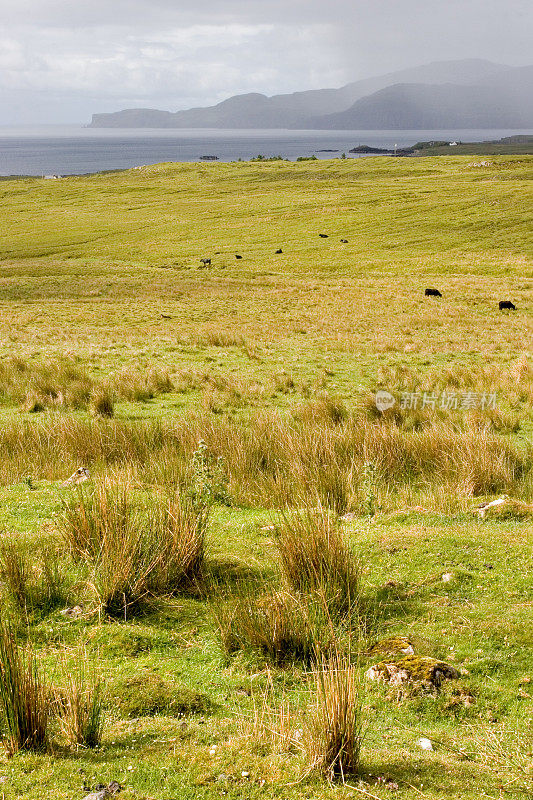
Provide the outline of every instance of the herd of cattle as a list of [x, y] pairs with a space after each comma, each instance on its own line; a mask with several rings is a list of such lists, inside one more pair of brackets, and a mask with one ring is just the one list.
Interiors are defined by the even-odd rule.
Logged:
[[[516, 306], [512, 302], [508, 300], [501, 300], [498, 305], [500, 311], [505, 310], [516, 310]], [[424, 294], [428, 297], [442, 297], [442, 293], [438, 289], [432, 288], [426, 288]]]
[[[500, 300], [498, 306], [500, 311], [507, 310], [516, 310], [516, 306], [510, 300]], [[441, 298], [442, 294], [438, 289], [432, 288], [426, 288], [424, 294], [427, 297], [436, 297]], [[201, 268], [211, 266], [212, 262], [210, 258], [205, 257], [200, 259]], [[319, 237], [324, 239], [329, 238], [329, 235], [324, 233], [318, 233]], [[236, 260], [240, 260], [244, 257], [239, 254], [235, 254]], [[283, 250], [280, 248], [275, 251], [275, 254], [282, 254]], [[348, 239], [341, 239], [340, 242], [344, 244], [348, 243]]]

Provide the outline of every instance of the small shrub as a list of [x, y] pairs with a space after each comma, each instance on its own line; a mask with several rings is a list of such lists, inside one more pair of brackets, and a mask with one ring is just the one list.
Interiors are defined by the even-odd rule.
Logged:
[[209, 452], [207, 444], [201, 439], [191, 459], [192, 484], [190, 495], [194, 506], [198, 508], [207, 508], [214, 503], [219, 503], [224, 505], [231, 506], [232, 502], [228, 489], [228, 481], [225, 463], [223, 457], [214, 458]]
[[14, 633], [4, 622], [0, 622], [0, 706], [5, 725], [8, 752], [12, 754], [21, 749], [41, 751], [48, 745], [48, 726], [50, 715], [49, 691], [41, 677], [35, 656], [30, 649], [22, 650], [16, 643]]

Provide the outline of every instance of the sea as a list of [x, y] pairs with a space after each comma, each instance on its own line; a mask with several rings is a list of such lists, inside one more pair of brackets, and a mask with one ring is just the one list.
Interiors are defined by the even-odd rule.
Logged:
[[340, 157], [343, 152], [349, 157], [365, 157], [349, 154], [349, 150], [361, 144], [386, 148], [401, 148], [412, 145], [419, 141], [445, 141], [454, 142], [489, 141], [516, 134], [533, 134], [533, 130], [363, 130], [345, 131], [288, 130], [134, 129], [94, 129], [86, 127], [62, 125], [24, 128], [0, 127], [0, 176], [15, 176], [76, 175], [123, 169], [163, 162], [196, 162], [207, 156], [223, 162], [246, 160], [261, 155], [268, 157], [279, 156], [291, 160], [314, 155], [322, 159]]

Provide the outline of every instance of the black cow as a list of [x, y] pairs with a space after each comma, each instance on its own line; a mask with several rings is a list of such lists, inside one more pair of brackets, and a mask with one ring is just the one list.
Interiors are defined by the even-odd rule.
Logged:
[[340, 242], [343, 243], [348, 243], [348, 240], [344, 239], [341, 239]]
[[424, 294], [425, 296], [430, 297], [442, 297], [442, 295], [440, 291], [436, 289], [432, 288], [426, 288]]
[[281, 248], [275, 251], [275, 254], [282, 254], [283, 252]]
[[320, 233], [319, 236], [321, 238], [329, 238], [327, 234]]
[[242, 255], [237, 254], [236, 253], [235, 257], [238, 261], [239, 260], [243, 258]]
[[499, 304], [499, 310], [516, 310], [516, 306], [510, 301], [506, 300], [504, 301], [500, 301]]
[[200, 261], [203, 266], [207, 266], [211, 265], [211, 258], [201, 258]]

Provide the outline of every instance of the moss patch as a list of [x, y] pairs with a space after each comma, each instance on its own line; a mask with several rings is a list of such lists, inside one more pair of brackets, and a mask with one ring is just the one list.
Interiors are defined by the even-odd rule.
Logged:
[[213, 708], [213, 704], [207, 696], [189, 689], [178, 683], [164, 679], [153, 671], [147, 670], [141, 674], [117, 681], [111, 686], [107, 693], [110, 707], [117, 710], [125, 717], [136, 717], [151, 716], [159, 714], [167, 716], [178, 717], [194, 714], [204, 714], [210, 712]]

